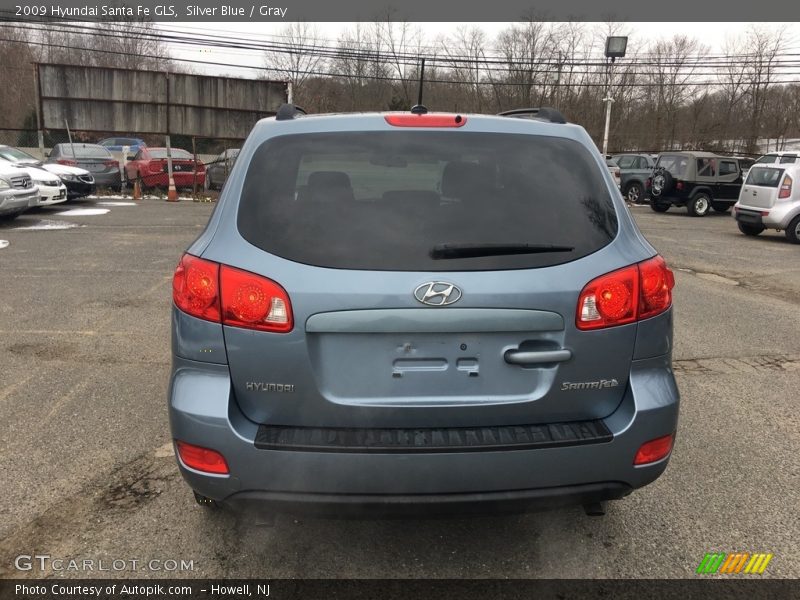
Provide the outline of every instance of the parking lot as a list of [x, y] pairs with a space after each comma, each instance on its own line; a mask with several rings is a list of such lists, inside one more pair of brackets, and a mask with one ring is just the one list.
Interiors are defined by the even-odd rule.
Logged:
[[92, 572], [15, 570], [14, 559], [20, 554], [98, 560], [191, 561], [185, 571], [119, 571], [119, 576], [268, 577], [453, 577], [692, 577], [706, 551], [774, 553], [764, 577], [800, 577], [798, 490], [800, 486], [800, 386], [800, 250], [775, 231], [746, 239], [728, 214], [691, 218], [681, 209], [657, 215], [644, 206], [631, 208], [644, 234], [675, 270], [675, 368], [683, 400], [676, 447], [667, 473], [653, 484], [612, 505], [604, 518], [587, 518], [580, 507], [527, 515], [427, 520], [328, 520], [280, 516], [272, 528], [201, 509], [180, 477], [172, 455], [165, 402], [170, 358], [169, 314], [172, 271], [182, 251], [203, 228], [214, 204], [147, 200], [138, 203], [90, 199], [28, 213], [0, 227], [0, 290], [0, 459], [4, 496], [0, 509], [0, 577], [85, 576]]

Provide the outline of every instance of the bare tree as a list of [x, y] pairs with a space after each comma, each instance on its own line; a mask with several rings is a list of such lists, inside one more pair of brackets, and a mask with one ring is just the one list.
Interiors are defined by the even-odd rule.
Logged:
[[768, 95], [770, 88], [774, 84], [779, 55], [785, 51], [786, 43], [786, 31], [785, 27], [769, 30], [759, 26], [751, 25], [746, 34], [746, 42], [747, 56], [744, 62], [744, 70], [747, 78], [746, 83], [745, 94], [749, 102], [749, 133], [745, 147], [746, 152], [754, 152], [758, 149], [757, 145]]
[[315, 25], [304, 22], [294, 22], [289, 24], [281, 30], [280, 36], [282, 44], [275, 49], [266, 51], [264, 57], [264, 65], [269, 77], [291, 81], [295, 103], [302, 105], [308, 105], [307, 101], [312, 98], [305, 86], [309, 78], [325, 71], [327, 67], [326, 60], [321, 53], [322, 47], [318, 46], [319, 32]]
[[355, 27], [344, 32], [339, 37], [337, 54], [330, 63], [331, 71], [339, 76], [341, 84], [345, 89], [344, 98], [346, 98], [343, 108], [350, 110], [379, 110], [385, 108], [391, 96], [391, 89], [389, 68], [385, 61], [389, 58], [382, 51], [380, 46], [381, 34], [381, 23], [357, 23]]
[[488, 102], [484, 97], [484, 66], [486, 45], [487, 41], [485, 33], [479, 28], [475, 26], [461, 26], [450, 36], [440, 39], [438, 45], [445, 60], [449, 67], [450, 74], [455, 81], [464, 83], [457, 84], [456, 91], [462, 99], [461, 110], [467, 110], [481, 113]]

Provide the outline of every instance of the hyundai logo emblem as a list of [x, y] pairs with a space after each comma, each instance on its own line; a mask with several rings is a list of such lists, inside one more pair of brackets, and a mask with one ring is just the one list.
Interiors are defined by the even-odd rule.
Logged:
[[417, 287], [414, 292], [415, 298], [421, 303], [432, 306], [444, 306], [452, 304], [458, 301], [462, 296], [462, 292], [458, 287], [451, 283], [438, 281], [424, 283]]

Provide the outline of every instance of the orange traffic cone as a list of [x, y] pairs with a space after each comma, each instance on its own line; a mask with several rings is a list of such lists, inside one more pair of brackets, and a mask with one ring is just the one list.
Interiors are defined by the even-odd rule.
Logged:
[[174, 178], [170, 177], [169, 180], [169, 186], [168, 190], [167, 201], [174, 202], [178, 202], [178, 196], [174, 181]]
[[138, 179], [134, 182], [132, 196], [133, 200], [141, 200], [142, 198], [142, 192], [139, 179], [137, 178]]

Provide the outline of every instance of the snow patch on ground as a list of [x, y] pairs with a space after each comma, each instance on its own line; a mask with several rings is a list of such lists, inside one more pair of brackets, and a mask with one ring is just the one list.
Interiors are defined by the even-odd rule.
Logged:
[[43, 219], [31, 225], [16, 227], [13, 228], [16, 230], [61, 230], [81, 227], [82, 225], [75, 223]]
[[101, 208], [100, 209], [90, 208], [76, 208], [61, 212], [55, 214], [58, 216], [93, 216], [106, 214], [110, 212], [110, 210]]
[[10, 242], [6, 240], [0, 240], [0, 249], [3, 249], [9, 246], [10, 244]]
[[122, 206], [134, 206], [138, 205], [134, 202], [129, 202], [117, 201], [107, 202], [97, 202], [96, 205], [99, 206], [115, 207]]

